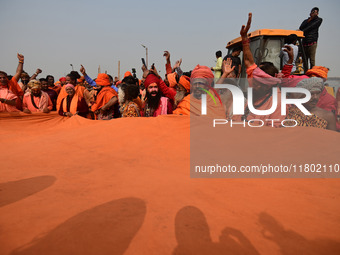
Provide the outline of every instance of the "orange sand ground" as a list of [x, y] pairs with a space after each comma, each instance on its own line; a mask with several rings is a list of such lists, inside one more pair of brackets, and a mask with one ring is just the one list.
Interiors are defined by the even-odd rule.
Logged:
[[[1, 154], [0, 195], [0, 254], [86, 255], [141, 254], [284, 254], [340, 254], [340, 179], [191, 179], [189, 171], [189, 118], [184, 116], [165, 116], [154, 118], [135, 118], [106, 121], [91, 121], [77, 116], [67, 120], [52, 114], [39, 114], [29, 115], [19, 114], [15, 116], [0, 115]], [[275, 144], [270, 135], [276, 134], [283, 143], [293, 140], [300, 144], [280, 153], [277, 158], [291, 157], [292, 163], [314, 159], [339, 161], [340, 150], [338, 133], [311, 128], [279, 129], [267, 128], [268, 138], [262, 136], [264, 144]], [[249, 159], [266, 158], [266, 147], [262, 146], [260, 152], [246, 146], [242, 149]], [[228, 130], [223, 138], [228, 144], [239, 140], [241, 129]], [[229, 150], [227, 156], [239, 158], [239, 150]], [[317, 151], [318, 144], [322, 150]]]

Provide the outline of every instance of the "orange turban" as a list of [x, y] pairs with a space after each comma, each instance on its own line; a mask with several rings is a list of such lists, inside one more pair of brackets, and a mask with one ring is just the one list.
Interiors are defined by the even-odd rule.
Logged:
[[176, 77], [176, 73], [174, 72], [175, 73], [171, 73], [167, 75], [167, 78], [169, 82], [169, 86], [172, 88], [176, 86], [177, 84]]
[[130, 71], [127, 71], [126, 73], [125, 71], [124, 78], [129, 76], [133, 76], [132, 75]]
[[158, 86], [160, 82], [158, 77], [157, 76], [153, 74], [149, 74], [146, 78], [144, 82], [145, 89], [146, 87], [147, 89], [149, 85], [153, 83], [156, 83]]
[[190, 92], [190, 78], [188, 76], [182, 75], [179, 80], [179, 84], [183, 86], [186, 90], [188, 92]]
[[110, 80], [108, 75], [104, 73], [99, 73], [101, 74], [98, 74], [96, 81], [95, 81], [97, 85], [104, 86], [109, 86], [111, 85]]
[[313, 66], [312, 69], [307, 70], [306, 75], [310, 77], [312, 76], [316, 76], [324, 79], [327, 79], [328, 75], [328, 73], [329, 69], [325, 67], [319, 66]]
[[214, 78], [214, 75], [209, 67], [205, 66], [203, 66], [197, 65], [192, 72], [191, 77], [191, 79], [200, 78]]

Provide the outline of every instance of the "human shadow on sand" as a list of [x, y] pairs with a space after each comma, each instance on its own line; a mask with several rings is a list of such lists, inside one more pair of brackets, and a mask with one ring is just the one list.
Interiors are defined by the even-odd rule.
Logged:
[[292, 230], [287, 230], [273, 217], [266, 213], [261, 213], [259, 216], [259, 223], [262, 225], [263, 229], [262, 233], [264, 237], [276, 243], [279, 247], [282, 255], [301, 254], [309, 255], [332, 254], [340, 254], [340, 242], [333, 240], [320, 238], [320, 239], [309, 240], [304, 237], [296, 232]]
[[14, 181], [4, 183], [0, 183], [0, 207], [19, 201], [25, 198], [45, 189], [51, 186], [55, 183], [56, 179], [54, 176], [40, 176], [36, 177], [31, 178]]
[[247, 238], [243, 234], [243, 233], [236, 229], [228, 227], [224, 228], [219, 238], [219, 242], [215, 243], [211, 240], [210, 231], [204, 214], [197, 207], [187, 206], [179, 210], [175, 219], [175, 233], [178, 244], [173, 253], [173, 255], [217, 255], [221, 254], [226, 255], [230, 254], [237, 255], [245, 254], [250, 255], [257, 255], [259, 254], [255, 248]]
[[29, 244], [16, 250], [11, 253], [13, 255], [45, 254], [52, 255], [116, 255], [124, 254], [130, 243], [142, 225], [146, 214], [146, 205], [143, 200], [136, 198], [123, 198], [105, 203], [80, 213], [69, 219], [41, 238], [34, 240]]

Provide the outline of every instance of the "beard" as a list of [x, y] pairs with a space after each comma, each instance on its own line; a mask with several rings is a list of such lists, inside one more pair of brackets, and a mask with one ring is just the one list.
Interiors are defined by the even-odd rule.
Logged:
[[31, 92], [31, 94], [35, 97], [40, 97], [41, 95], [41, 91], [37, 93], [35, 93]]
[[156, 110], [158, 108], [160, 101], [161, 97], [161, 93], [160, 91], [156, 92], [152, 92], [152, 94], [151, 94], [147, 91], [146, 90], [146, 95], [147, 107], [153, 110]]

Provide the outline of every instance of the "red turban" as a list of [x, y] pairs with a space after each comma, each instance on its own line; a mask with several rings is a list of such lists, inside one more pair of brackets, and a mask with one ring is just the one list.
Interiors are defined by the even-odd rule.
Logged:
[[186, 90], [188, 92], [190, 92], [190, 78], [188, 76], [182, 75], [179, 80], [179, 84], [183, 86]]
[[214, 75], [209, 67], [205, 66], [203, 66], [197, 65], [194, 69], [191, 74], [191, 79], [200, 78], [214, 78]]
[[313, 66], [312, 69], [307, 70], [307, 72], [305, 74], [310, 77], [311, 76], [316, 76], [322, 78], [327, 79], [328, 75], [328, 73], [329, 69], [325, 67], [319, 66]]
[[109, 76], [108, 75], [104, 73], [99, 73], [101, 74], [98, 74], [96, 81], [95, 81], [97, 85], [104, 86], [110, 86], [111, 84], [109, 78]]
[[145, 88], [148, 88], [149, 85], [153, 83], [156, 83], [158, 86], [160, 82], [158, 77], [157, 76], [153, 74], [149, 74], [146, 78], [144, 84]]
[[58, 80], [61, 82], [65, 82], [66, 80], [66, 78], [64, 77], [62, 77]]

